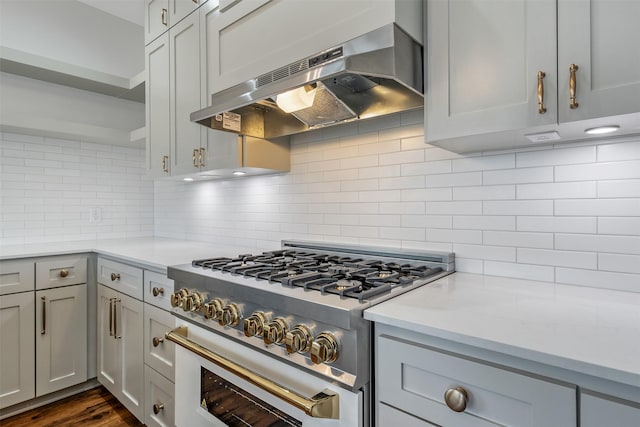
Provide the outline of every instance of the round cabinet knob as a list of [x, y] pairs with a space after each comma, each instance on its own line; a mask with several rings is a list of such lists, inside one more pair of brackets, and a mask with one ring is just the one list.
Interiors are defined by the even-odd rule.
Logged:
[[263, 312], [258, 312], [253, 312], [253, 314], [244, 320], [243, 325], [244, 335], [247, 337], [262, 336], [263, 334], [265, 324], [267, 319]]
[[60, 277], [64, 278], [68, 277], [69, 273], [69, 270], [65, 269], [62, 269], [59, 273]]
[[204, 301], [202, 296], [199, 292], [195, 292], [188, 295], [184, 300], [182, 305], [184, 312], [195, 312], [199, 311], [202, 307]]
[[338, 341], [331, 333], [323, 332], [316, 337], [311, 346], [311, 359], [314, 364], [329, 363], [335, 361], [338, 357], [339, 352], [338, 349]]
[[296, 353], [304, 353], [308, 352], [311, 348], [312, 342], [312, 338], [311, 331], [306, 326], [302, 325], [296, 325], [291, 331], [286, 334], [285, 341], [286, 349], [289, 354]]
[[111, 273], [110, 277], [112, 282], [113, 281], [120, 280], [120, 274], [118, 273]]
[[153, 337], [152, 342], [152, 343], [154, 347], [158, 347], [164, 340], [164, 338], [158, 337]]
[[154, 414], [158, 415], [160, 411], [164, 409], [164, 405], [162, 403], [158, 403], [153, 405], [153, 410]]
[[263, 340], [266, 345], [275, 344], [280, 344], [284, 342], [287, 332], [288, 328], [285, 319], [281, 318], [275, 318], [264, 326]]
[[164, 295], [164, 288], [161, 288], [153, 287], [152, 292], [153, 296], [156, 297], [160, 295]]
[[234, 326], [238, 325], [241, 316], [239, 308], [236, 304], [231, 303], [223, 308], [221, 316], [217, 319], [220, 326]]
[[444, 395], [445, 402], [450, 409], [456, 412], [463, 412], [466, 408], [468, 400], [468, 393], [463, 387], [459, 387], [447, 389]]
[[223, 310], [223, 301], [219, 298], [215, 298], [209, 302], [204, 305], [204, 319], [211, 319], [216, 320], [221, 318]]
[[182, 306], [184, 300], [187, 296], [189, 292], [185, 289], [180, 289], [179, 291], [175, 292], [171, 295], [171, 306], [174, 307], [178, 307]]

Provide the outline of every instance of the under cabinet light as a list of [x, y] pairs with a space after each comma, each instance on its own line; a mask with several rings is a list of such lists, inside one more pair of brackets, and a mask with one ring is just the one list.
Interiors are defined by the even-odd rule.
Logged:
[[242, 171], [234, 171], [232, 174], [236, 176], [242, 176], [246, 175], [246, 172]]
[[585, 130], [585, 133], [594, 135], [603, 134], [609, 133], [617, 130], [621, 127], [617, 125], [608, 125], [606, 126], [602, 126], [591, 128]]
[[195, 178], [187, 177], [182, 179], [185, 181], [189, 181], [187, 182], [194, 181], [194, 179]]

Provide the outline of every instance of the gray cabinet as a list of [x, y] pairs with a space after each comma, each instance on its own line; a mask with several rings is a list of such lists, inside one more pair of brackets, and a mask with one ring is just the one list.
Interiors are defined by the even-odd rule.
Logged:
[[169, 28], [169, 0], [145, 0], [145, 44], [148, 44], [155, 39]]
[[0, 295], [8, 294], [32, 290], [34, 289], [34, 265], [32, 260], [6, 260], [0, 261]]
[[[568, 427], [577, 425], [576, 387], [485, 362], [465, 355], [455, 354], [426, 345], [420, 341], [409, 341], [402, 336], [395, 336], [388, 334], [377, 334], [375, 339], [376, 361], [376, 408], [379, 420], [388, 419], [396, 410], [412, 416], [405, 416], [409, 425], [426, 426], [430, 423], [444, 427], [519, 426], [535, 427], [564, 426]], [[447, 394], [456, 397], [465, 396], [458, 412], [450, 409]], [[387, 425], [379, 422], [380, 427]]]
[[425, 141], [458, 152], [469, 152], [566, 141], [586, 138], [585, 129], [606, 124], [620, 124], [619, 134], [640, 132], [640, 56], [637, 46], [640, 35], [640, 3], [626, 0], [527, 0], [515, 1], [493, 0], [431, 0], [427, 3], [425, 73], [426, 84]]
[[580, 395], [580, 427], [603, 427], [607, 426], [624, 427], [637, 427], [640, 423], [640, 403], [627, 401], [597, 393], [581, 390]]
[[[0, 409], [28, 400], [35, 396], [35, 352], [34, 329], [34, 297], [33, 292], [24, 292], [8, 295], [0, 295], [0, 341], [2, 348], [0, 355]], [[33, 287], [33, 280], [30, 285]], [[31, 266], [33, 271], [33, 262]]]
[[[85, 284], [75, 285], [37, 291], [35, 295], [36, 355], [36, 397], [41, 396], [83, 382], [87, 380], [87, 290]], [[86, 267], [86, 259], [84, 265]]]

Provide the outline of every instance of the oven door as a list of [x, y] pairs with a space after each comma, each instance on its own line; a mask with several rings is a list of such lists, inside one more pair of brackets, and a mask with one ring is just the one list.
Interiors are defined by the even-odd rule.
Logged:
[[256, 350], [192, 324], [186, 324], [167, 334], [167, 339], [176, 342], [175, 365], [175, 418], [177, 427], [222, 426], [264, 426], [343, 427], [363, 426], [363, 392], [350, 392], [293, 366], [286, 364]]

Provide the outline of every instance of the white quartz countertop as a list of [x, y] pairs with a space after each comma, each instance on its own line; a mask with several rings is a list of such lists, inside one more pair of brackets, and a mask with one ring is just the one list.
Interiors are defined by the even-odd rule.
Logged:
[[567, 369], [640, 387], [640, 293], [633, 293], [463, 273], [456, 273], [365, 310], [365, 318], [377, 322], [549, 365]]
[[249, 248], [164, 238], [128, 238], [126, 239], [95, 240], [18, 245], [4, 246], [0, 247], [0, 260], [5, 259], [59, 255], [77, 253], [94, 252], [100, 255], [111, 256], [129, 262], [141, 264], [156, 269], [164, 271], [167, 266], [188, 263], [195, 259], [223, 256], [235, 256], [239, 254], [260, 252], [262, 250], [255, 248]]

